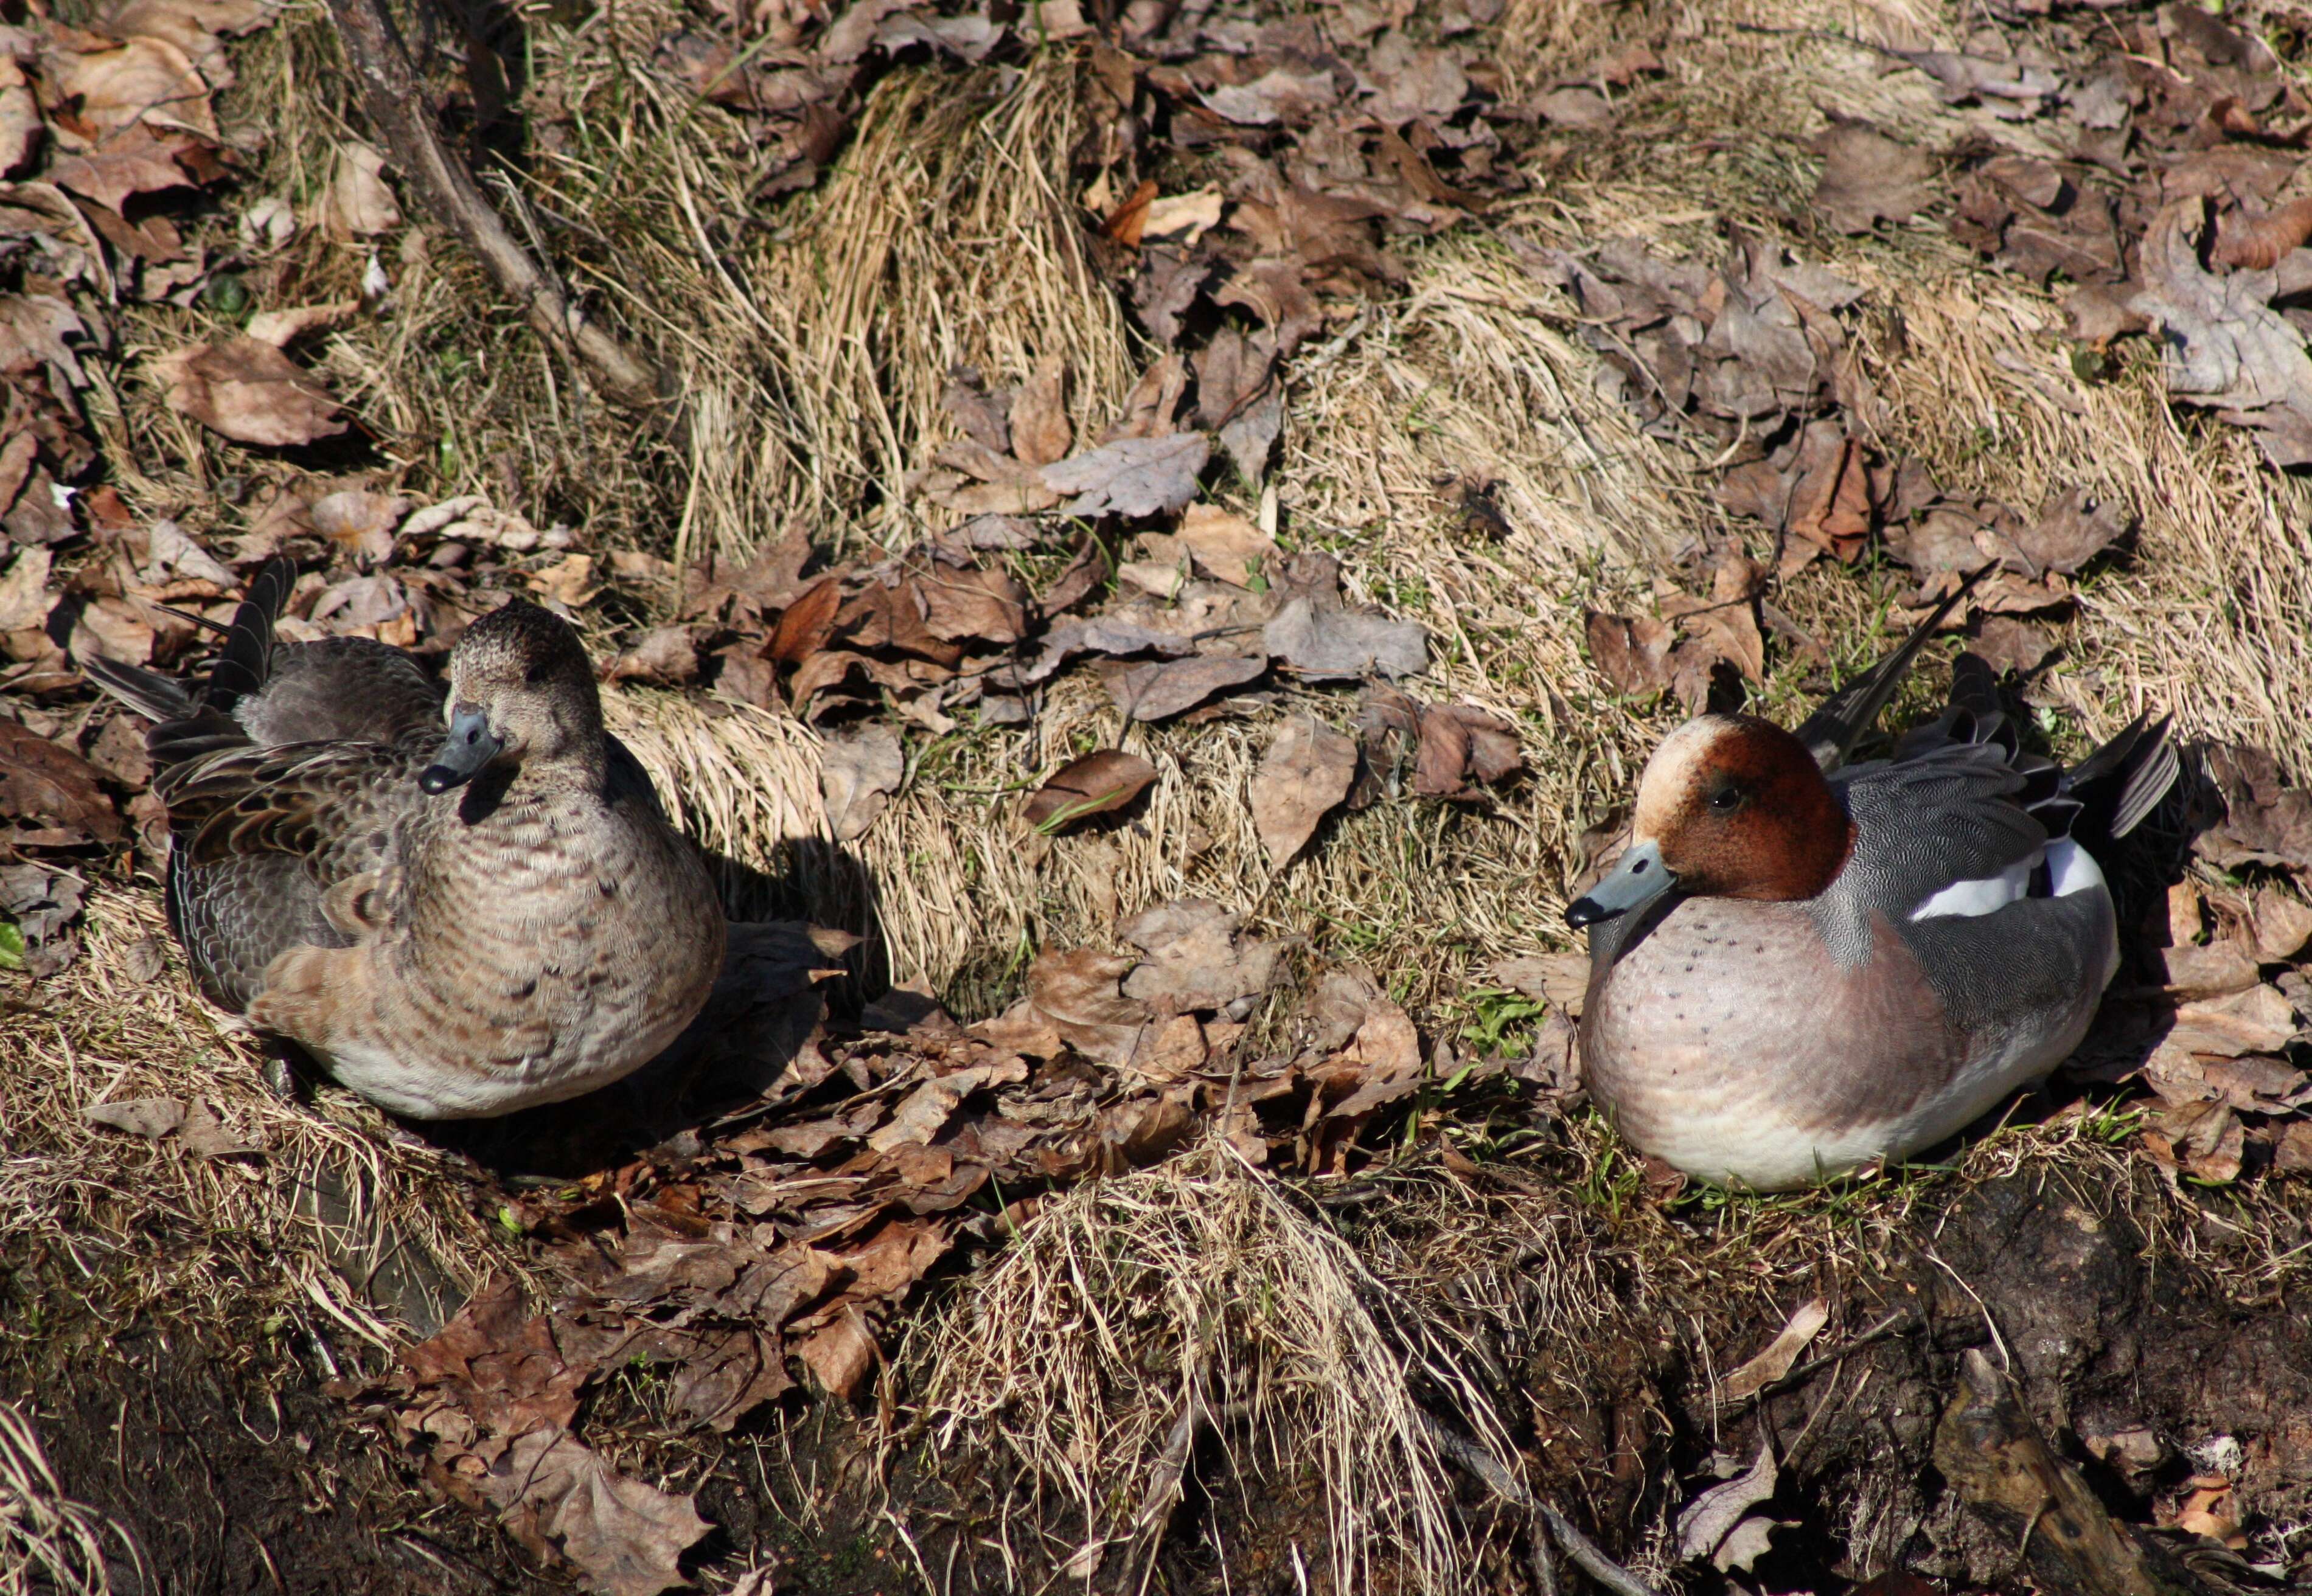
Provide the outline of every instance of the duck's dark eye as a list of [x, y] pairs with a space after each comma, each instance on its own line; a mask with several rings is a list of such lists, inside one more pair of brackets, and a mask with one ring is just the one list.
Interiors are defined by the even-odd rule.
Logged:
[[1721, 814], [1729, 814], [1739, 807], [1743, 796], [1740, 789], [1730, 784], [1717, 789], [1709, 794], [1708, 802], [1712, 811]]

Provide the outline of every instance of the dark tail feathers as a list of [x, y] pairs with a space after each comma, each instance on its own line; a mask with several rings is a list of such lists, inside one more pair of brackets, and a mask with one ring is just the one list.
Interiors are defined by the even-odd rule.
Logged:
[[283, 555], [270, 562], [250, 584], [247, 598], [237, 607], [223, 650], [197, 697], [182, 681], [100, 657], [79, 661], [83, 672], [101, 689], [155, 723], [147, 737], [147, 748], [156, 766], [164, 771], [215, 751], [247, 742], [247, 736], [230, 711], [238, 700], [261, 689], [269, 673], [275, 618], [281, 613], [297, 576], [294, 563]]
[[1832, 693], [1797, 729], [1797, 735], [1826, 772], [1843, 763], [1863, 732], [1868, 729], [1892, 698], [1915, 658], [1940, 624], [1993, 567], [1987, 564], [1966, 577], [1896, 650]]

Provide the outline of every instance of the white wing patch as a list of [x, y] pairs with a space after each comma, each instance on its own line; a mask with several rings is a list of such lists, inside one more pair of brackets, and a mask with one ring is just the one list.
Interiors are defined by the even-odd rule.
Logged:
[[1973, 917], [1991, 914], [2027, 897], [2034, 872], [2043, 862], [2048, 869], [2053, 896], [2106, 890], [2105, 876], [2090, 854], [2072, 840], [2061, 837], [1994, 876], [1954, 882], [1926, 897], [1911, 913], [1912, 921], [1941, 917]]

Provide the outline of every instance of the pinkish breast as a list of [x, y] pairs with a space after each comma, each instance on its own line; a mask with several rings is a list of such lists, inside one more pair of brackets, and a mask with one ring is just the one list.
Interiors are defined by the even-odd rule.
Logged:
[[1868, 1145], [1874, 1127], [1900, 1123], [1949, 1084], [1966, 1060], [1966, 1041], [1947, 1024], [1941, 1005], [1891, 926], [1875, 923], [1871, 959], [1845, 968], [1832, 956], [1802, 904], [1695, 898], [1678, 904], [1591, 987], [1581, 1025], [1585, 1073], [1593, 1096], [1632, 1144], [1694, 1173], [1762, 1186], [1793, 1182], [1763, 1176], [1791, 1168], [1805, 1180], [1817, 1155]]

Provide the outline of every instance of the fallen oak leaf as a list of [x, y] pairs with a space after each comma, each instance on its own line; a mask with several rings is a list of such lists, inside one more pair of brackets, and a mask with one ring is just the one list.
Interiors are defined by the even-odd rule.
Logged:
[[321, 383], [270, 344], [241, 334], [220, 344], [197, 344], [157, 360], [152, 368], [171, 407], [235, 441], [273, 447], [297, 447], [346, 432], [348, 423], [338, 417], [342, 406]]
[[1592, 611], [1585, 615], [1585, 630], [1593, 663], [1617, 693], [1633, 697], [1653, 695], [1667, 690], [1670, 684], [1668, 659], [1675, 634], [1668, 623], [1649, 615], [1633, 617]]
[[673, 1496], [613, 1470], [600, 1455], [555, 1426], [516, 1437], [480, 1481], [480, 1488], [520, 1535], [526, 1528], [538, 1541], [556, 1547], [605, 1596], [650, 1596], [690, 1583], [679, 1569], [679, 1557], [714, 1528], [696, 1513], [691, 1496]]
[[1049, 777], [1026, 802], [1021, 817], [1038, 832], [1054, 833], [1082, 818], [1119, 809], [1137, 798], [1156, 779], [1157, 772], [1148, 761], [1117, 749], [1105, 749], [1073, 760]]
[[1129, 721], [1155, 722], [1187, 711], [1220, 692], [1249, 684], [1265, 673], [1268, 662], [1264, 655], [1248, 656], [1196, 656], [1160, 663], [1109, 669], [1117, 671], [1107, 685]]
[[837, 842], [849, 843], [865, 833], [905, 778], [906, 761], [898, 728], [879, 723], [862, 727], [844, 736], [829, 737], [822, 746], [820, 784], [830, 828]]
[[80, 755], [12, 720], [0, 720], [0, 817], [47, 820], [108, 843], [118, 841], [122, 833], [119, 815], [99, 785], [100, 772]]
[[1198, 490], [1198, 476], [1209, 458], [1210, 445], [1200, 432], [1183, 432], [1158, 438], [1125, 438], [1041, 469], [1040, 479], [1055, 493], [1077, 495], [1062, 509], [1064, 514], [1090, 518], [1111, 513], [1127, 517], [1143, 517], [1178, 510], [1194, 500]]
[[1309, 841], [1324, 816], [1345, 799], [1355, 777], [1358, 754], [1355, 741], [1310, 718], [1295, 716], [1281, 728], [1251, 781], [1249, 797], [1255, 828], [1273, 867], [1283, 867]]

